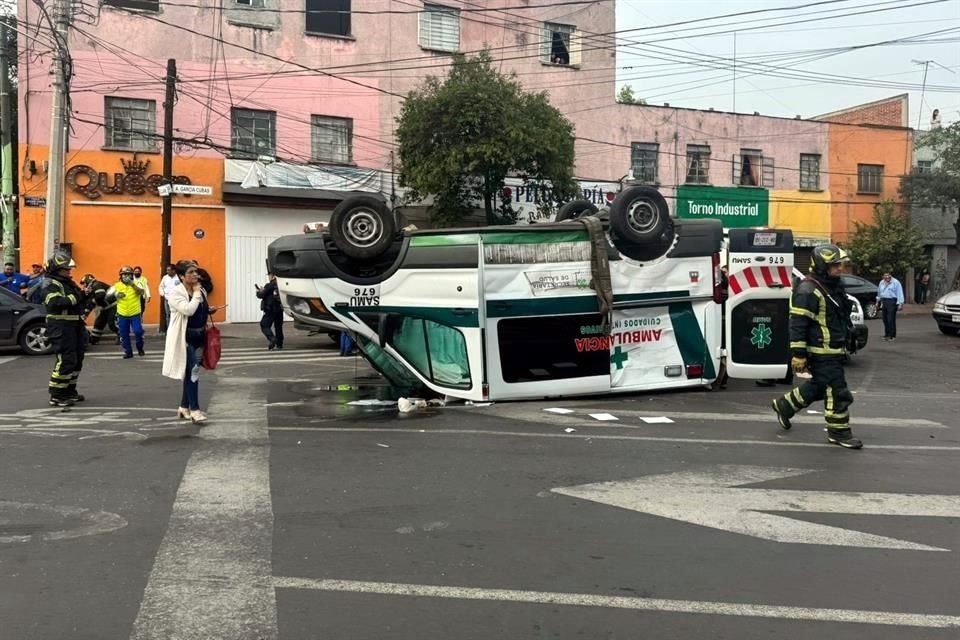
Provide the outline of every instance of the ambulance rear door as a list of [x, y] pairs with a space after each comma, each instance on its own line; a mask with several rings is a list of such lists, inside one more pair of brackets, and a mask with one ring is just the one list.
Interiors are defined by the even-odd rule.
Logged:
[[730, 229], [727, 255], [728, 277], [728, 296], [725, 309], [726, 368], [729, 377], [756, 379], [779, 379], [786, 376], [790, 358], [789, 341], [789, 312], [792, 282], [791, 275], [794, 260], [792, 231], [779, 229], [747, 229]]

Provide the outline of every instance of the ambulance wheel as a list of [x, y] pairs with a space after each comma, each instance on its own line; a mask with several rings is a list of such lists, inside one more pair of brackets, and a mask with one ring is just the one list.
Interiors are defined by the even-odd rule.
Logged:
[[629, 243], [639, 244], [664, 243], [668, 246], [672, 243], [672, 226], [670, 222], [669, 210], [666, 200], [656, 189], [646, 186], [635, 186], [627, 189], [618, 194], [611, 205], [610, 212], [611, 225], [618, 237]]
[[360, 260], [369, 260], [379, 257], [391, 246], [396, 230], [396, 225], [391, 212], [384, 202], [374, 197], [363, 195], [347, 197], [335, 208], [331, 217], [330, 233], [334, 243], [346, 256]]
[[577, 219], [586, 216], [594, 215], [598, 212], [598, 208], [591, 202], [587, 200], [582, 199], [569, 202], [561, 206], [554, 221], [558, 222]]

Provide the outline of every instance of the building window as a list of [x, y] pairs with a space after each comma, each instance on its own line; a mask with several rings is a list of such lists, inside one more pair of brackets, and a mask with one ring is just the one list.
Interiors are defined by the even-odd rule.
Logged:
[[272, 111], [267, 111], [237, 108], [231, 110], [232, 147], [234, 154], [242, 156], [275, 156], [276, 150], [276, 113]]
[[820, 191], [820, 168], [821, 154], [800, 154], [800, 190], [815, 191]]
[[253, 8], [264, 8], [264, 0], [234, 0], [234, 3], [239, 6]]
[[884, 170], [884, 165], [858, 164], [858, 193], [879, 194], [882, 190], [882, 181]]
[[103, 4], [118, 8], [139, 10], [159, 12], [159, 0], [104, 0]]
[[930, 160], [918, 160], [917, 162], [916, 173], [921, 174], [927, 174], [932, 172], [933, 168], [934, 162]]
[[151, 100], [105, 97], [105, 146], [109, 148], [139, 151], [155, 151], [157, 147], [156, 122], [156, 102]]
[[581, 64], [581, 41], [579, 31], [572, 25], [549, 23], [544, 23], [541, 58], [544, 63], [568, 66], [574, 66]]
[[311, 115], [312, 131], [312, 158], [314, 161], [345, 164], [352, 163], [352, 133], [353, 123], [352, 119], [315, 115]]
[[425, 4], [419, 19], [419, 45], [425, 49], [446, 52], [458, 52], [460, 43], [460, 13], [458, 9], [439, 5]]
[[773, 187], [775, 178], [774, 171], [774, 159], [763, 156], [762, 151], [755, 149], [749, 149], [743, 148], [739, 155], [734, 156], [733, 169], [733, 183], [742, 186], [756, 186]]
[[320, 34], [327, 34], [350, 37], [351, 33], [351, 0], [306, 0], [305, 5], [306, 25], [305, 29], [307, 33]]
[[643, 183], [656, 184], [658, 175], [658, 154], [659, 144], [655, 143], [638, 143], [636, 142], [631, 144], [631, 168], [634, 175], [633, 179]]
[[709, 164], [711, 151], [709, 145], [695, 145], [691, 144], [687, 146], [687, 166], [686, 183], [691, 184], [709, 184]]

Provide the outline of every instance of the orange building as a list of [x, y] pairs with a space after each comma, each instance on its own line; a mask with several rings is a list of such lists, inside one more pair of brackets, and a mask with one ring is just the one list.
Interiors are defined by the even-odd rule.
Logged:
[[907, 93], [887, 99], [820, 116], [816, 119], [828, 122], [829, 176], [829, 190], [832, 202], [831, 213], [831, 235], [834, 242], [846, 242], [855, 228], [855, 222], [873, 223], [874, 207], [884, 199], [900, 202], [899, 187], [901, 177], [911, 171], [914, 133], [906, 124], [909, 111]]
[[[77, 264], [75, 280], [90, 272], [106, 283], [116, 283], [121, 265], [141, 266], [150, 284], [153, 301], [146, 309], [145, 323], [159, 323], [159, 307], [157, 287], [164, 272], [162, 268], [161, 199], [157, 192], [161, 170], [160, 155], [96, 150], [70, 152], [66, 170], [66, 186], [61, 243], [70, 250]], [[211, 304], [222, 304], [225, 293], [225, 219], [222, 201], [223, 160], [217, 157], [199, 158], [174, 157], [173, 169], [175, 183], [212, 186], [212, 196], [173, 195], [171, 257], [174, 262], [186, 258], [197, 259], [210, 274], [215, 284]], [[46, 176], [42, 170], [46, 148], [30, 146], [30, 158], [21, 157], [20, 214], [21, 264], [43, 262], [44, 245]]]

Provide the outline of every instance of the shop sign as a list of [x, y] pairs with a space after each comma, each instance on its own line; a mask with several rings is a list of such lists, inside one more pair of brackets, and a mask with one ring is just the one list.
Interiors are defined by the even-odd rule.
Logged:
[[679, 219], [720, 219], [724, 228], [764, 227], [769, 225], [769, 193], [766, 189], [754, 188], [731, 188], [680, 186], [677, 190], [676, 214]]
[[[114, 172], [111, 185], [110, 175], [87, 165], [74, 165], [66, 172], [66, 180], [68, 187], [77, 193], [91, 199], [99, 199], [102, 195], [123, 194], [137, 196], [146, 194], [159, 195], [159, 187], [165, 183], [164, 176], [157, 174], [147, 174], [151, 162], [134, 159], [129, 161], [121, 159], [121, 164], [125, 173]], [[171, 180], [175, 184], [190, 185], [192, 180], [186, 176], [173, 176]]]
[[46, 207], [46, 198], [42, 197], [26, 196], [24, 199], [24, 206], [29, 207]]
[[[540, 205], [549, 195], [548, 189], [541, 189], [536, 183], [527, 183], [521, 178], [507, 178], [498, 199], [499, 206], [508, 207], [513, 211], [518, 224], [523, 224], [552, 221], [556, 214], [559, 203], [552, 203], [545, 211]], [[599, 208], [610, 205], [620, 188], [620, 184], [613, 182], [577, 181], [578, 189], [577, 199], [586, 199]]]

